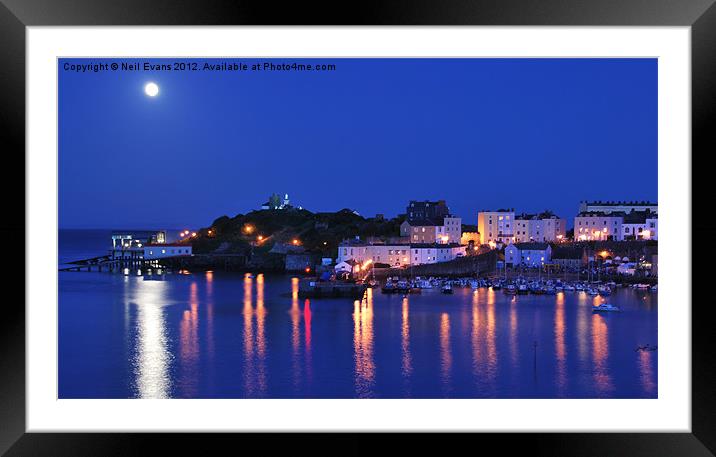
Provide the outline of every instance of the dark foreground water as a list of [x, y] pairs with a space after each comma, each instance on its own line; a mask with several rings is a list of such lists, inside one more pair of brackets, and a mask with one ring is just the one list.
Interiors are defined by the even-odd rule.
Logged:
[[289, 276], [245, 275], [214, 272], [185, 275], [166, 275], [164, 280], [99, 273], [59, 273], [59, 398], [347, 398], [362, 397], [391, 398], [508, 398], [599, 397], [636, 398], [657, 396], [657, 352], [635, 352], [636, 345], [657, 344], [657, 294], [620, 289], [608, 299], [624, 311], [613, 315], [592, 314], [591, 306], [601, 300], [576, 291], [552, 296], [505, 296], [501, 291], [457, 289], [451, 297], [433, 289], [405, 299], [398, 295], [382, 295], [378, 289], [361, 303], [346, 299], [303, 300], [296, 297], [297, 281]]

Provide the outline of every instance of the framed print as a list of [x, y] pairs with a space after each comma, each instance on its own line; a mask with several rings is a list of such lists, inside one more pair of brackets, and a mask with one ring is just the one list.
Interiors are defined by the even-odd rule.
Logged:
[[24, 308], [9, 300], [4, 321], [2, 447], [9, 455], [137, 453], [150, 441], [200, 451], [198, 437], [220, 441], [258, 440], [311, 447], [329, 438], [338, 446], [379, 444], [369, 432], [406, 432], [407, 448], [424, 449], [429, 443], [416, 432], [460, 432], [466, 446], [488, 442], [544, 455], [714, 455], [713, 368], [707, 299], [695, 299], [709, 284], [690, 247], [707, 244], [712, 228], [701, 218], [709, 192], [692, 175], [711, 135], [716, 10], [710, 2], [540, 4], [468, 2], [363, 5], [350, 17], [295, 8], [273, 11], [249, 2], [148, 10], [115, 5], [5, 2], [2, 9], [3, 105], [7, 169], [25, 169], [25, 203], [21, 210], [17, 182], [5, 181], [7, 200], [18, 205], [4, 226], [10, 252], [4, 268], [9, 279], [25, 274]]

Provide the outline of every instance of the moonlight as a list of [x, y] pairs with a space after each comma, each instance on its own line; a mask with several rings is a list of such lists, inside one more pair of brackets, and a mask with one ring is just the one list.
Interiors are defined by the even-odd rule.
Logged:
[[145, 85], [144, 90], [147, 96], [154, 97], [159, 94], [159, 88], [157, 84], [153, 82], [150, 82]]

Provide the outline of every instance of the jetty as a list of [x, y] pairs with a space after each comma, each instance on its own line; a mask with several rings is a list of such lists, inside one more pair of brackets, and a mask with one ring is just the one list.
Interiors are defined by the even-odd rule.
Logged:
[[316, 278], [304, 278], [299, 281], [298, 297], [303, 298], [336, 298], [343, 297], [355, 299], [362, 299], [367, 289], [367, 285], [346, 281], [320, 281]]

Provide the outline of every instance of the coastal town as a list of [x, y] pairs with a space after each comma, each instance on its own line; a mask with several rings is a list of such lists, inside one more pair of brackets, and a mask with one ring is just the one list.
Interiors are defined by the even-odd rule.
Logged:
[[170, 240], [166, 231], [113, 233], [111, 251], [107, 255], [76, 262], [65, 270], [95, 269], [140, 274], [144, 271], [220, 269], [242, 271], [292, 272], [315, 278], [311, 286], [314, 290], [322, 283], [346, 282], [350, 284], [389, 282], [387, 278], [416, 277], [509, 279], [553, 276], [565, 280], [609, 281], [655, 288], [658, 276], [658, 204], [646, 201], [580, 201], [570, 229], [566, 219], [548, 210], [531, 214], [508, 208], [480, 211], [469, 221], [451, 212], [446, 201], [412, 200], [396, 218], [386, 219], [382, 213], [367, 219], [354, 210], [344, 209], [335, 213], [313, 213], [291, 203], [288, 195], [273, 194], [259, 209], [232, 219], [224, 215], [207, 228], [181, 231], [175, 240]]

